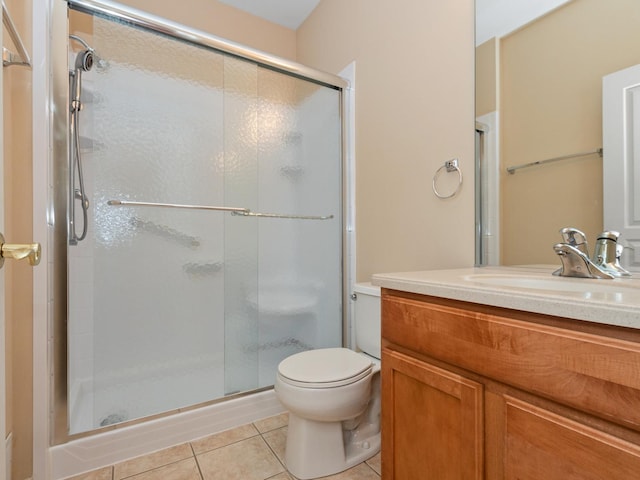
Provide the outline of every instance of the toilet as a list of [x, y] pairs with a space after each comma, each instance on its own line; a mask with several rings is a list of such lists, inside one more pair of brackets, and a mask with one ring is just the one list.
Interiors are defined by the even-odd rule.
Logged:
[[380, 289], [367, 282], [353, 286], [357, 299], [354, 303], [354, 329], [357, 352], [346, 348], [326, 348], [301, 352], [285, 358], [279, 365], [274, 389], [279, 400], [289, 410], [289, 421], [286, 445], [285, 463], [290, 473], [302, 480], [317, 478], [341, 472], [375, 455], [380, 450], [380, 360], [381, 352], [380, 329]]

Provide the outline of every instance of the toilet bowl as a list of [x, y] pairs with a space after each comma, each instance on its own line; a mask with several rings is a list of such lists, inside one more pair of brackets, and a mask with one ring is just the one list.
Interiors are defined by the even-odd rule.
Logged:
[[[285, 457], [286, 468], [297, 478], [304, 480], [331, 475], [345, 470], [375, 455], [380, 450], [380, 363], [378, 358], [345, 348], [325, 348], [298, 353], [284, 359], [279, 365], [274, 388], [278, 399], [289, 412], [289, 421]], [[367, 346], [367, 350], [379, 356], [380, 348], [379, 334], [375, 334], [376, 324], [379, 333], [379, 288], [358, 284], [354, 290], [372, 298], [373, 311], [369, 306], [365, 309], [367, 321], [360, 321], [360, 328], [374, 329], [374, 333], [368, 332], [373, 344]], [[359, 322], [356, 308], [355, 321], [357, 331]]]

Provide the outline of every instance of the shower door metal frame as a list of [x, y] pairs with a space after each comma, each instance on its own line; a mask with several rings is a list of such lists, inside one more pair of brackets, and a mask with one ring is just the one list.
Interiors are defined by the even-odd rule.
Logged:
[[479, 122], [476, 122], [475, 131], [475, 266], [481, 266], [486, 265], [485, 250], [485, 243], [483, 237], [483, 227], [485, 219], [483, 218], [484, 192], [485, 188], [483, 184], [483, 179], [485, 174], [484, 169], [486, 151], [485, 150], [485, 137], [487, 127]]
[[[69, 174], [69, 136], [67, 132], [69, 121], [68, 46], [68, 9], [112, 19], [201, 47], [243, 59], [276, 71], [340, 91], [342, 214], [342, 318], [343, 346], [350, 345], [347, 316], [349, 308], [348, 280], [350, 276], [354, 229], [350, 208], [347, 175], [348, 153], [346, 120], [350, 87], [348, 81], [338, 76], [324, 72], [229, 41], [201, 31], [107, 0], [52, 0], [51, 25], [51, 76], [52, 160], [49, 197], [52, 207], [49, 224], [49, 250], [53, 259], [49, 281], [50, 297], [49, 322], [51, 326], [49, 359], [51, 376], [50, 395], [52, 410], [50, 432], [50, 445], [59, 445], [75, 439], [173, 414], [176, 410], [71, 435], [68, 431], [67, 365], [68, 269], [68, 191], [70, 187]], [[262, 388], [212, 400], [206, 403], [179, 409], [182, 411], [224, 401], [266, 389]]]

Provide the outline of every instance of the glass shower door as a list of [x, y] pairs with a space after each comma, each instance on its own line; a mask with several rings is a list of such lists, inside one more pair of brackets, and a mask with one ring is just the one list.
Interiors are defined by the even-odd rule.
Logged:
[[[72, 12], [71, 31], [89, 41], [99, 59], [94, 69], [84, 75], [80, 146], [90, 207], [87, 239], [68, 248], [68, 369], [69, 427], [72, 434], [177, 409], [274, 384], [277, 363], [292, 352], [342, 344], [342, 204], [340, 91], [263, 67], [255, 63], [105, 18]], [[243, 207], [244, 214], [170, 207], [176, 205]]]
[[98, 17], [91, 17], [91, 44], [101, 58], [95, 69], [84, 76], [84, 103], [81, 144], [86, 188], [90, 197], [89, 233], [86, 240], [69, 248], [69, 363], [70, 429], [74, 433], [203, 402], [224, 395], [224, 213], [136, 206], [126, 207], [110, 205], [114, 200], [199, 205], [224, 205], [224, 149], [223, 109], [224, 55]]
[[287, 356], [308, 349], [342, 345], [342, 183], [340, 94], [338, 90], [252, 64], [227, 62], [225, 68], [225, 192], [227, 204], [244, 203], [256, 216], [229, 216], [225, 218], [226, 246], [225, 295], [225, 390], [226, 394], [273, 385], [279, 362]]

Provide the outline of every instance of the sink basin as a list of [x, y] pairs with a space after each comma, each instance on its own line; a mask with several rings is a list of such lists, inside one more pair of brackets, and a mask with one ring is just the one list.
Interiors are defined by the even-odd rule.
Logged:
[[472, 274], [464, 276], [466, 281], [477, 283], [484, 285], [523, 290], [531, 290], [564, 293], [578, 293], [588, 296], [615, 296], [627, 295], [640, 296], [640, 285], [631, 280], [625, 279], [604, 280], [600, 279], [580, 279], [576, 278], [533, 275], [515, 274]]

